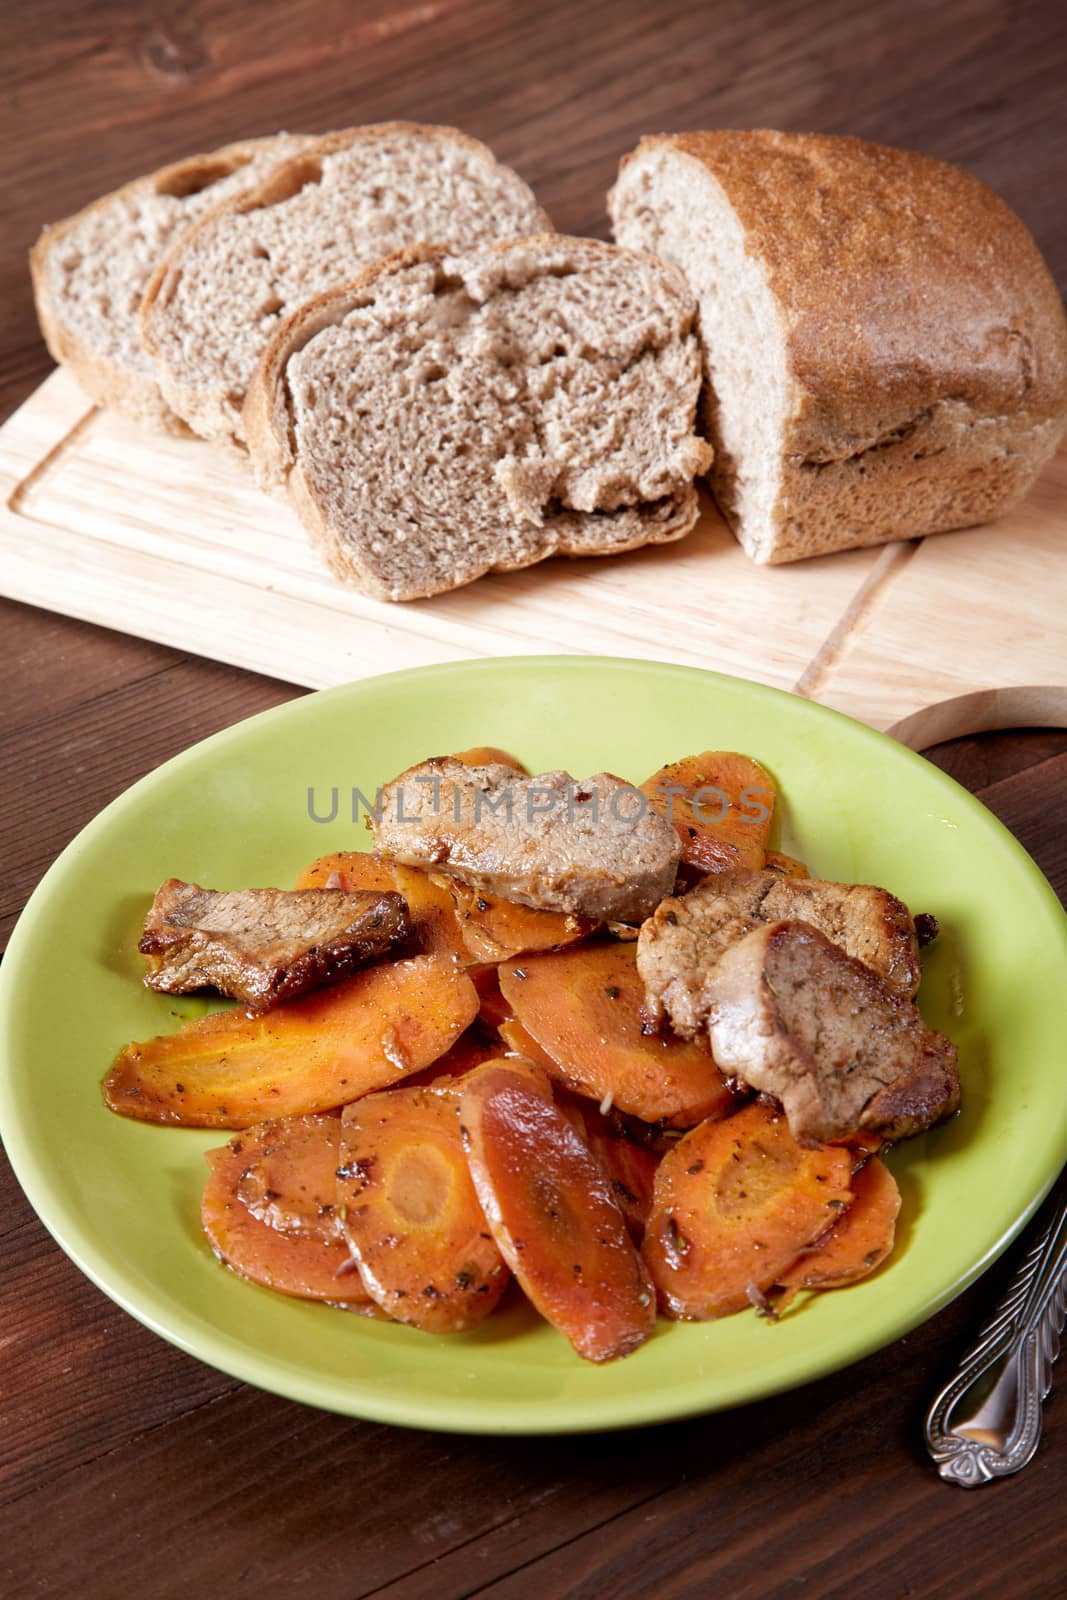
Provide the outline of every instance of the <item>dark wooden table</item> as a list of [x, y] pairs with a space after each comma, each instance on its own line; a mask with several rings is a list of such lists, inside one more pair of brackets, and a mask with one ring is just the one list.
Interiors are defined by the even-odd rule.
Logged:
[[[867, 1362], [801, 1391], [730, 1414], [628, 1435], [542, 1441], [448, 1437], [352, 1423], [258, 1393], [183, 1356], [121, 1313], [77, 1272], [38, 1225], [5, 1165], [0, 1185], [0, 1593], [99, 1596], [294, 1594], [334, 1597], [564, 1596], [846, 1596], [1061, 1597], [1067, 1594], [1063, 1508], [1067, 1485], [1067, 1412], [1053, 1399], [1040, 1455], [1024, 1475], [973, 1495], [941, 1485], [920, 1450], [923, 1407], [1003, 1283], [1008, 1261], [920, 1331]], [[251, 132], [406, 117], [462, 124], [522, 170], [563, 229], [604, 234], [603, 196], [619, 153], [652, 128], [758, 124], [852, 132], [953, 158], [989, 180], [1028, 220], [1063, 284], [1067, 276], [1066, 8], [960, 0], [875, 7], [853, 0], [641, 5], [638, 0], [418, 0], [360, 5], [302, 0], [146, 0], [140, 4], [7, 0], [1, 25], [0, 414], [5, 415], [50, 369], [32, 311], [24, 254], [40, 226], [144, 169]], [[201, 737], [300, 690], [16, 605], [3, 605], [0, 921], [5, 935], [42, 871], [83, 824], [133, 780]], [[929, 753], [997, 811], [1067, 896], [1067, 733], [1034, 730], [960, 741]]]

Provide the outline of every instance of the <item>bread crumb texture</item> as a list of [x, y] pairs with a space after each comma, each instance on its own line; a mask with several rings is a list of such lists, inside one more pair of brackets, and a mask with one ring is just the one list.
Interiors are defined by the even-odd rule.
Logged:
[[544, 230], [548, 223], [527, 185], [510, 169], [497, 163], [487, 148], [449, 129], [387, 124], [329, 136], [274, 173], [256, 194], [210, 217], [184, 240], [146, 313], [146, 336], [159, 361], [162, 390], [198, 433], [242, 437], [241, 407], [255, 365], [272, 334], [287, 315], [327, 288], [353, 281], [365, 267], [414, 242], [470, 244]]
[[302, 503], [323, 534], [335, 569], [372, 592], [396, 599], [435, 593], [470, 581], [488, 570], [522, 567], [553, 554], [605, 554], [682, 536], [698, 516], [694, 479], [707, 465], [711, 451], [693, 432], [701, 376], [693, 300], [679, 274], [650, 258], [597, 242], [549, 235], [455, 255], [439, 251], [375, 275], [283, 365], [288, 424]]
[[152, 272], [180, 233], [212, 208], [238, 196], [258, 183], [270, 169], [309, 141], [293, 135], [278, 135], [191, 159], [131, 183], [44, 233], [44, 282], [53, 311], [74, 335], [102, 359], [136, 373], [151, 375], [153, 363], [140, 344], [140, 306]]

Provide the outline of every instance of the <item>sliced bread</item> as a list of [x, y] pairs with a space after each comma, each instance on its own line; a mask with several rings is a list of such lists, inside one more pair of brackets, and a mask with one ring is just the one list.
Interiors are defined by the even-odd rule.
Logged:
[[401, 601], [456, 588], [488, 571], [524, 567], [556, 553], [580, 556], [613, 553], [681, 537], [699, 514], [693, 478], [708, 467], [710, 449], [693, 431], [701, 376], [694, 302], [680, 274], [654, 259], [597, 241], [542, 235], [455, 254], [434, 246], [415, 246], [312, 302], [281, 326], [259, 365], [246, 405], [246, 431], [255, 469], [265, 485], [287, 481], [292, 500], [338, 576], [375, 596]]
[[705, 423], [716, 452], [712, 483], [720, 506], [748, 554], [758, 562], [775, 563], [974, 524], [997, 516], [1025, 493], [1067, 428], [1067, 325], [1057, 289], [1032, 238], [1020, 219], [980, 181], [929, 157], [846, 138], [757, 130], [689, 133], [646, 138], [622, 164], [609, 204], [619, 244], [652, 251], [681, 267], [697, 297], [706, 376]]
[[156, 273], [145, 297], [141, 337], [157, 362], [163, 391], [170, 404], [196, 432], [212, 440], [243, 439], [241, 408], [257, 360], [280, 322], [312, 297], [339, 283], [350, 282], [362, 269], [401, 248], [423, 240], [465, 246], [551, 228], [528, 186], [484, 146], [453, 129], [396, 123], [347, 130], [324, 137], [268, 177], [257, 189], [214, 211], [180, 241]]
[[31, 268], [39, 321], [48, 347], [55, 360], [69, 367], [91, 398], [151, 426], [181, 433], [188, 430], [162, 398], [151, 361], [140, 341], [141, 302], [154, 270], [175, 240], [205, 212], [254, 186], [278, 163], [312, 141], [308, 136], [280, 134], [227, 146], [211, 154], [194, 156], [138, 179], [101, 198], [77, 214], [46, 228], [31, 253]]

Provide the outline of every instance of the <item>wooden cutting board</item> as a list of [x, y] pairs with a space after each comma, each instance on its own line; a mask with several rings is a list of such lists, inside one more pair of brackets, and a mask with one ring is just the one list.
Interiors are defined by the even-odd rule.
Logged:
[[239, 463], [199, 442], [151, 435], [92, 405], [69, 375], [58, 370], [0, 430], [0, 591], [13, 598], [312, 687], [451, 659], [522, 653], [573, 652], [651, 658], [717, 669], [794, 690], [891, 732], [916, 747], [956, 734], [1007, 725], [1067, 725], [1067, 447], [1052, 464], [1026, 503], [997, 525], [779, 568], [757, 568], [744, 557], [709, 502], [695, 531], [682, 542], [611, 559], [548, 562], [523, 572], [491, 576], [453, 594], [401, 606], [372, 601], [342, 587], [326, 571], [289, 508], [261, 495]]

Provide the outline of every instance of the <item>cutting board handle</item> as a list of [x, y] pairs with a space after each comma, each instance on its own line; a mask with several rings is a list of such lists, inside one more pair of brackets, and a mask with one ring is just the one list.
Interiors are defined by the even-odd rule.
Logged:
[[920, 751], [943, 741], [976, 733], [1011, 728], [1036, 727], [1067, 727], [1067, 685], [1017, 686], [975, 691], [945, 700], [910, 713], [884, 730], [909, 748]]

